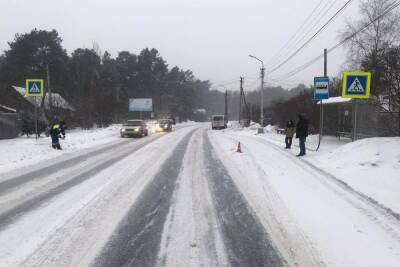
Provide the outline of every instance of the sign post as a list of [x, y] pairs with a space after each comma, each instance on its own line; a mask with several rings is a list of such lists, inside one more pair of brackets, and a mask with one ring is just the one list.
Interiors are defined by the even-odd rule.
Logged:
[[343, 72], [343, 79], [342, 98], [354, 98], [353, 105], [353, 130], [352, 141], [357, 141], [357, 112], [358, 106], [357, 99], [368, 99], [370, 96], [371, 72]]
[[36, 140], [38, 137], [38, 121], [37, 102], [37, 97], [43, 97], [44, 93], [44, 83], [43, 79], [26, 79], [26, 96], [34, 97], [35, 101], [34, 100], [35, 104], [34, 106], [35, 110], [35, 128]]
[[323, 100], [329, 98], [329, 77], [315, 77], [314, 80], [314, 99], [318, 101], [320, 101], [320, 125], [319, 138], [319, 142], [316, 150], [317, 152], [319, 148], [321, 143], [323, 132], [323, 122], [324, 124], [323, 117]]

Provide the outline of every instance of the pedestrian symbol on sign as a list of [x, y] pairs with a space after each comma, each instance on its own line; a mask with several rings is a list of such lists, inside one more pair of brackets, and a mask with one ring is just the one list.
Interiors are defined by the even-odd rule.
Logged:
[[360, 82], [358, 78], [356, 78], [351, 85], [348, 90], [350, 92], [356, 93], [363, 92], [365, 91]]
[[31, 92], [29, 93], [36, 93], [34, 94], [40, 93], [40, 89], [38, 85], [39, 84], [35, 82], [33, 83], [32, 84], [32, 85], [29, 91]]

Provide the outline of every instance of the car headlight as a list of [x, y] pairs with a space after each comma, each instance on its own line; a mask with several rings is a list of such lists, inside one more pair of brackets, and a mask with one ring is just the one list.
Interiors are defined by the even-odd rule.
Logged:
[[137, 128], [133, 131], [138, 132], [139, 130], [139, 128]]
[[121, 132], [125, 132], [127, 130], [125, 129], [121, 129]]
[[156, 128], [159, 128], [159, 124], [156, 124]]
[[168, 125], [164, 125], [164, 128], [167, 129], [168, 127]]

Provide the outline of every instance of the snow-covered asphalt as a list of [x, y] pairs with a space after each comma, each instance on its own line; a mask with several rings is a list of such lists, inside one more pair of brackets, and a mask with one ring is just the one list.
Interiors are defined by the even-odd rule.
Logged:
[[[30, 169], [14, 170], [0, 175], [0, 266], [327, 266], [396, 266], [400, 261], [400, 221], [393, 214], [347, 188], [308, 164], [277, 148], [274, 144], [250, 136], [244, 137], [228, 131], [210, 131], [207, 125], [196, 124], [178, 128], [171, 133], [155, 134], [139, 139], [126, 139], [70, 154], [63, 159], [59, 158], [53, 162], [43, 162]], [[238, 138], [243, 143], [243, 154], [235, 153]]]

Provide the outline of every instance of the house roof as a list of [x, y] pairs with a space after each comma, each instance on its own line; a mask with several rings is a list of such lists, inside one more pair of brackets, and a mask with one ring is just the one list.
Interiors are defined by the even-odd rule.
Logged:
[[[66, 101], [60, 94], [56, 93], [51, 93], [52, 103], [53, 106], [55, 107], [73, 111], [76, 109]], [[34, 97], [26, 96], [26, 89], [21, 87], [15, 86], [12, 87], [18, 92], [26, 99], [31, 103], [34, 105], [39, 106], [42, 100], [42, 97]], [[48, 109], [49, 105], [49, 100], [50, 100], [48, 91], [47, 93], [46, 91], [44, 103], [46, 109]]]
[[16, 109], [11, 108], [0, 104], [0, 109], [1, 109], [5, 110], [9, 112], [16, 113]]
[[[349, 103], [351, 102], [351, 98], [334, 97], [330, 97], [330, 98], [322, 101], [323, 105], [335, 104], [342, 103]], [[321, 102], [317, 103], [320, 104], [320, 103]]]

